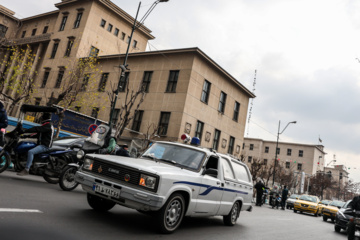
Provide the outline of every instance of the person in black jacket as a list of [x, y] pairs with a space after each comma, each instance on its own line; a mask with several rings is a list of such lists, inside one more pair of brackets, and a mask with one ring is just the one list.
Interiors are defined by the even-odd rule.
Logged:
[[124, 144], [116, 153], [116, 155], [121, 156], [131, 157], [130, 156], [128, 150], [128, 145]]
[[261, 206], [262, 204], [262, 199], [263, 191], [264, 191], [266, 187], [265, 186], [260, 179], [255, 185], [254, 187], [256, 190], [256, 206]]
[[6, 131], [1, 129], [5, 129], [8, 125], [8, 119], [6, 111], [4, 108], [4, 105], [2, 101], [0, 101], [0, 146], [3, 146], [4, 144], [4, 133]]
[[22, 132], [25, 133], [36, 133], [36, 135], [34, 135], [38, 140], [37, 144], [38, 144], [36, 147], [28, 151], [28, 156], [26, 166], [21, 172], [17, 173], [17, 175], [22, 176], [28, 175], [29, 174], [29, 170], [31, 166], [33, 161], [34, 155], [48, 151], [49, 149], [52, 145], [54, 132], [54, 128], [51, 122], [51, 113], [43, 113], [42, 120], [42, 126], [39, 126], [28, 129]]

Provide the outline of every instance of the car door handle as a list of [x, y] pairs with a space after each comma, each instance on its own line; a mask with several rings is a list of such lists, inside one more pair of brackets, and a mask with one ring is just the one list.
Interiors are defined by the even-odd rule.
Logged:
[[220, 185], [220, 182], [216, 182], [217, 185]]

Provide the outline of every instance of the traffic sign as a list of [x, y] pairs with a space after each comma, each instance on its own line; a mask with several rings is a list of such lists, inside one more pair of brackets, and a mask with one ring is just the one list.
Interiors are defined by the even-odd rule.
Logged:
[[90, 134], [90, 135], [96, 130], [98, 126], [95, 124], [91, 124], [88, 129], [88, 130]]

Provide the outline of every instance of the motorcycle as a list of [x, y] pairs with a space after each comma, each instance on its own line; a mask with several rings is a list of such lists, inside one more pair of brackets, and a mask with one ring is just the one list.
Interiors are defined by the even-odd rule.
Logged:
[[[20, 116], [17, 125], [13, 131], [5, 134], [5, 145], [0, 148], [0, 173], [6, 170], [10, 165], [13, 165], [13, 169], [17, 172], [22, 171], [25, 167], [27, 159], [27, 152], [38, 145], [34, 142], [25, 140], [21, 141], [24, 137], [18, 133], [22, 133], [23, 121], [26, 112], [49, 112], [53, 113], [57, 111], [57, 108], [50, 107], [27, 105], [23, 104], [21, 108]], [[33, 163], [29, 170], [30, 174], [42, 176], [47, 183], [56, 184], [59, 182], [59, 176], [62, 170], [71, 160], [68, 155], [68, 153], [73, 150], [55, 147], [48, 150], [48, 151], [34, 156]]]
[[[75, 175], [78, 169], [83, 165], [84, 159], [86, 154], [93, 153], [99, 153], [100, 149], [103, 147], [106, 135], [110, 130], [107, 125], [101, 125], [92, 133], [91, 137], [87, 138], [84, 142], [82, 146], [78, 145], [77, 147], [81, 149], [76, 153], [77, 162], [71, 163], [66, 166], [61, 173], [59, 179], [59, 184], [62, 190], [67, 191], [71, 191], [75, 189], [79, 184], [79, 183], [75, 181]], [[116, 148], [115, 150], [114, 152], [116, 152]]]

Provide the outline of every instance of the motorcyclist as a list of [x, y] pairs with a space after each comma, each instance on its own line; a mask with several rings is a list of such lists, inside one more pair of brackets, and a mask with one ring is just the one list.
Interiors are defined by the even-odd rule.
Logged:
[[31, 166], [33, 161], [34, 155], [42, 153], [48, 151], [51, 146], [53, 141], [54, 129], [53, 125], [51, 121], [51, 113], [43, 113], [41, 120], [42, 125], [40, 126], [33, 127], [25, 130], [26, 131], [19, 131], [19, 134], [26, 133], [36, 133], [31, 137], [36, 137], [38, 140], [37, 144], [38, 144], [36, 147], [28, 151], [27, 163], [26, 164], [25, 168], [21, 171], [17, 173], [17, 175], [22, 176], [28, 175], [29, 174], [29, 170]]
[[131, 157], [130, 156], [128, 150], [128, 146], [129, 145], [125, 144], [116, 152], [116, 155], [121, 156]]

